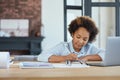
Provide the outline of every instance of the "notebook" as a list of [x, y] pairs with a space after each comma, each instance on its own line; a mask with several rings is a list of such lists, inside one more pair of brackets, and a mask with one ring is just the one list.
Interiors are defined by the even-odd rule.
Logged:
[[51, 63], [41, 62], [20, 62], [19, 67], [22, 68], [53, 68], [53, 65]]
[[97, 62], [93, 63], [95, 62], [91, 63], [87, 63], [87, 64], [97, 66], [119, 66], [120, 64], [120, 37], [108, 37], [106, 43], [106, 51], [104, 59], [102, 62], [98, 62], [97, 64]]

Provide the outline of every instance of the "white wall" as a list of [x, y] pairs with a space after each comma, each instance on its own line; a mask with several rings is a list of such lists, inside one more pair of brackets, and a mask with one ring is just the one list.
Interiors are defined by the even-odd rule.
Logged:
[[64, 9], [63, 6], [63, 0], [51, 0], [53, 1], [49, 0], [42, 0], [42, 23], [44, 26], [44, 33], [42, 33], [44, 36], [45, 37], [43, 41], [42, 42], [42, 48], [43, 50], [48, 49], [54, 46], [62, 41], [64, 41], [64, 26], [63, 22], [64, 24], [63, 9]]

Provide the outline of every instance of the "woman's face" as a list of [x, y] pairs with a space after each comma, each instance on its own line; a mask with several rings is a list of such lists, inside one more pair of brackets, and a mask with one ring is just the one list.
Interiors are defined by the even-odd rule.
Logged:
[[72, 34], [73, 42], [73, 46], [75, 50], [75, 51], [79, 52], [82, 47], [87, 44], [87, 43], [89, 39], [90, 34], [89, 33], [84, 27], [80, 27], [77, 31], [76, 30], [74, 34]]

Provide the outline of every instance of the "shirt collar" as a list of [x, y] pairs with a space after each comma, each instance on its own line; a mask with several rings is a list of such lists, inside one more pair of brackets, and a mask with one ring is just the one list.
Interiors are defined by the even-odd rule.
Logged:
[[72, 41], [68, 43], [70, 44], [68, 44], [69, 46], [69, 50], [70, 48], [71, 52], [74, 52], [72, 53], [76, 52], [73, 47]]

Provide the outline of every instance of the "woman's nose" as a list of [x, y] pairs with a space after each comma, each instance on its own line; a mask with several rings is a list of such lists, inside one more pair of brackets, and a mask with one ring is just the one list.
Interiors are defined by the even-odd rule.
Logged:
[[78, 41], [81, 43], [83, 43], [83, 40], [81, 39]]

